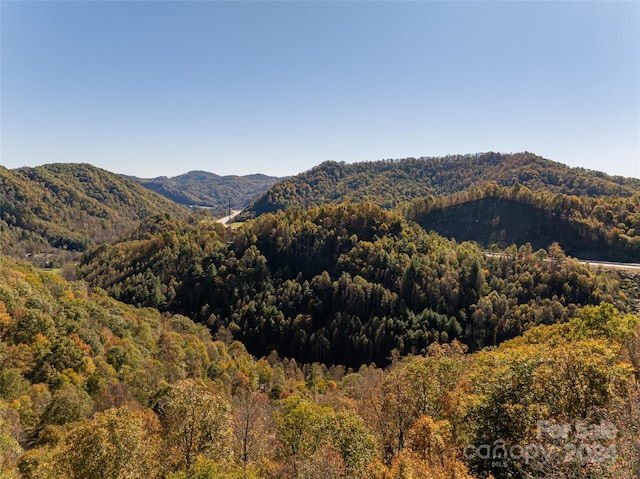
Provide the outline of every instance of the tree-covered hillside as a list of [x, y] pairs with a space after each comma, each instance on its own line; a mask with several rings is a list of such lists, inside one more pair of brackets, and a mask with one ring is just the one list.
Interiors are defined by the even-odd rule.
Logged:
[[[532, 479], [556, 477], [612, 479], [632, 477], [640, 466], [636, 452], [640, 420], [638, 385], [640, 362], [640, 319], [636, 316], [622, 314], [610, 304], [572, 308], [571, 318], [560, 324], [535, 326], [519, 338], [470, 355], [462, 344], [440, 337], [420, 355], [394, 356], [387, 369], [365, 366], [355, 370], [299, 362], [272, 354], [265, 358], [253, 357], [222, 328], [213, 338], [207, 328], [179, 315], [163, 314], [151, 308], [138, 309], [111, 299], [102, 291], [0, 257], [0, 476], [9, 479], [404, 479], [408, 477], [475, 479]], [[502, 263], [502, 268], [521, 270], [526, 263]], [[573, 268], [568, 274], [589, 278]], [[535, 287], [545, 288], [546, 282], [536, 280]]]
[[221, 176], [212, 173], [201, 171], [193, 171], [174, 177], [159, 177], [151, 179], [131, 178], [144, 186], [178, 203], [189, 206], [203, 206], [212, 208], [218, 211], [226, 211], [230, 201], [232, 209], [243, 209], [282, 178], [275, 177], [259, 174], [240, 176], [233, 175]]
[[475, 350], [513, 337], [535, 325], [566, 321], [581, 306], [609, 301], [624, 309], [626, 302], [615, 273], [597, 273], [567, 257], [556, 244], [545, 250], [534, 251], [530, 246], [510, 247], [496, 255], [485, 255], [475, 244], [453, 242], [405, 221], [402, 216], [368, 203], [321, 207], [260, 216], [232, 233], [218, 225], [178, 221], [166, 216], [149, 219], [128, 240], [102, 247], [85, 256], [80, 272], [85, 279], [123, 301], [184, 314], [210, 325], [215, 330], [224, 325], [255, 354], [262, 355], [271, 351], [306, 362], [314, 361], [352, 366], [371, 363], [386, 364], [394, 349], [403, 354], [424, 352], [431, 342], [459, 339]]
[[543, 191], [535, 192], [518, 184], [510, 188], [490, 184], [482, 189], [473, 188], [452, 196], [421, 198], [413, 201], [406, 209], [407, 218], [419, 222], [426, 230], [434, 230], [443, 235], [460, 241], [474, 240], [487, 249], [493, 244], [503, 247], [513, 244], [521, 245], [530, 242], [535, 249], [546, 248], [556, 241], [568, 255], [584, 259], [632, 262], [640, 262], [640, 192], [628, 197], [613, 196], [581, 197]]
[[107, 241], [113, 241], [137, 226], [142, 219], [152, 215], [166, 212], [180, 217], [187, 214], [186, 209], [130, 180], [87, 164], [51, 164], [39, 167], [10, 170], [0, 166], [0, 252], [24, 258], [28, 254], [52, 253], [59, 256], [71, 251], [82, 251]]
[[384, 208], [392, 208], [419, 197], [449, 195], [474, 187], [484, 188], [487, 182], [509, 187], [518, 183], [531, 189], [581, 196], [598, 196], [607, 195], [630, 196], [640, 191], [640, 179], [609, 176], [603, 173], [567, 166], [526, 152], [513, 154], [487, 153], [482, 154], [366, 162], [352, 164], [326, 162], [308, 171], [277, 183], [247, 209], [245, 217], [255, 216], [288, 208], [304, 208], [330, 203], [370, 201]]

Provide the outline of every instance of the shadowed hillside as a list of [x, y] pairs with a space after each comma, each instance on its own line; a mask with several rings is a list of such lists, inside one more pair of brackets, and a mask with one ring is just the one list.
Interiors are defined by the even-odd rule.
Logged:
[[629, 262], [640, 262], [640, 193], [627, 197], [612, 196], [602, 197], [581, 197], [545, 192], [534, 192], [518, 184], [511, 188], [499, 187], [494, 184], [481, 189], [473, 189], [448, 197], [429, 197], [413, 201], [407, 208], [407, 217], [417, 222], [426, 229], [461, 241], [472, 240], [487, 248], [493, 244], [503, 248], [511, 244], [522, 245], [530, 243], [534, 249], [547, 248], [553, 243], [558, 243], [568, 255], [584, 259]]

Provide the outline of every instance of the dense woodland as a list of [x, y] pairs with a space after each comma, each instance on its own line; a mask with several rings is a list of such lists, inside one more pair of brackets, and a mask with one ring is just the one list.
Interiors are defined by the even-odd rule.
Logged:
[[355, 367], [373, 362], [381, 366], [387, 364], [393, 349], [401, 354], [424, 353], [431, 342], [457, 339], [475, 350], [516, 336], [535, 325], [567, 321], [579, 307], [608, 301], [624, 310], [630, 305], [615, 273], [594, 271], [565, 256], [556, 244], [545, 250], [534, 251], [530, 246], [510, 247], [487, 255], [473, 243], [459, 243], [443, 238], [374, 205], [365, 203], [322, 207], [264, 215], [233, 232], [195, 216], [188, 222], [162, 216], [148, 219], [128, 240], [103, 246], [84, 257], [80, 270], [83, 278], [125, 302], [183, 314], [212, 326], [213, 331], [224, 326], [254, 354], [261, 356], [273, 350], [303, 362], [319, 362]]
[[74, 256], [73, 252], [81, 252], [107, 241], [114, 241], [136, 227], [144, 217], [165, 212], [184, 217], [189, 210], [145, 188], [130, 180], [87, 164], [51, 164], [39, 167], [8, 170], [0, 165], [0, 252], [24, 259], [27, 255], [39, 264], [58, 264]]
[[[572, 168], [526, 153], [508, 155], [489, 153], [473, 155], [371, 162], [352, 164], [327, 162], [307, 172], [285, 180], [259, 175], [223, 177], [205, 172], [191, 172], [174, 178], [130, 179], [84, 164], [57, 164], [11, 170], [0, 167], [0, 251], [18, 258], [29, 257], [31, 263], [56, 267], [76, 258], [78, 253], [122, 238], [149, 216], [161, 213], [182, 217], [187, 213], [184, 204], [209, 206], [212, 216], [225, 216], [230, 202], [233, 209], [244, 207], [268, 187], [274, 185], [238, 218], [246, 219], [286, 208], [303, 208], [331, 203], [369, 201], [383, 208], [406, 212], [428, 229], [432, 228], [444, 235], [475, 240], [486, 247], [493, 241], [504, 247], [530, 242], [537, 250], [557, 241], [570, 255], [599, 259], [637, 260], [639, 247], [636, 237], [640, 179], [607, 176], [602, 173]], [[515, 186], [521, 189], [520, 193], [506, 195], [527, 210], [515, 218], [532, 215], [541, 228], [522, 231], [511, 219], [499, 214], [510, 206], [484, 208], [483, 200], [469, 209], [470, 199], [505, 198], [501, 191]], [[485, 220], [479, 232], [456, 228], [456, 220], [450, 229], [451, 218], [463, 219], [488, 213], [492, 208], [497, 214]], [[161, 192], [167, 199], [150, 190]], [[428, 224], [424, 217], [428, 210]]]
[[[233, 229], [217, 223], [210, 210], [189, 211], [132, 181], [87, 165], [56, 165], [0, 171], [0, 252], [23, 260], [0, 257], [0, 479], [522, 479], [539, 478], [570, 479], [631, 478], [640, 470], [640, 279], [635, 274], [594, 269], [570, 257], [593, 251], [609, 259], [636, 260], [639, 248], [640, 180], [571, 168], [528, 154], [489, 154], [344, 165], [330, 162], [275, 185], [244, 214], [256, 217]], [[84, 252], [78, 270], [72, 263]], [[68, 261], [63, 271], [50, 269]]]
[[[240, 176], [231, 175], [227, 176], [220, 176], [213, 173], [201, 171], [193, 171], [174, 177], [159, 177], [151, 179], [131, 178], [146, 187], [180, 204], [191, 206], [197, 205], [212, 208], [215, 212], [226, 212], [230, 202], [232, 209], [243, 209], [259, 196], [281, 179], [280, 178], [259, 174]], [[219, 216], [225, 216], [225, 213]]]
[[310, 170], [277, 183], [251, 205], [245, 213], [245, 218], [289, 208], [304, 208], [348, 201], [357, 202], [373, 202], [386, 209], [393, 209], [417, 198], [432, 196], [447, 196], [472, 188], [483, 188], [489, 183], [510, 187], [517, 183], [532, 190], [581, 196], [631, 196], [640, 190], [640, 179], [635, 178], [613, 177], [600, 172], [571, 167], [528, 153], [502, 154], [490, 152], [481, 154], [365, 162], [350, 164], [334, 162], [326, 162]]
[[571, 318], [560, 324], [535, 326], [518, 338], [470, 355], [458, 341], [435, 341], [420, 356], [392, 354], [393, 362], [384, 369], [365, 365], [356, 369], [283, 359], [274, 353], [257, 360], [223, 328], [213, 338], [209, 329], [182, 316], [124, 305], [82, 282], [66, 282], [57, 276], [0, 258], [0, 475], [4, 478], [172, 478], [283, 478], [339, 478], [400, 479], [410, 477], [433, 479], [486, 477], [505, 478], [630, 478], [638, 466], [637, 445], [640, 421], [639, 389], [640, 345], [639, 317], [621, 313], [609, 303], [576, 308]]
[[586, 197], [541, 191], [533, 191], [519, 184], [509, 188], [490, 184], [482, 188], [473, 188], [452, 196], [440, 197], [431, 196], [414, 200], [406, 209], [407, 218], [414, 220], [428, 230], [432, 229], [445, 236], [463, 240], [474, 240], [486, 248], [494, 244], [503, 247], [513, 244], [531, 243], [535, 249], [545, 247], [557, 241], [567, 254], [578, 258], [634, 262], [640, 262], [640, 191], [629, 197], [612, 196]]

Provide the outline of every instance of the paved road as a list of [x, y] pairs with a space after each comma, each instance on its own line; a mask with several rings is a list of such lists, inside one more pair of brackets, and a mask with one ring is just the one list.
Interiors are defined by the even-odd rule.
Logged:
[[629, 270], [640, 271], [640, 263], [620, 263], [614, 262], [596, 261], [578, 260], [582, 264], [587, 264], [593, 268], [614, 269], [622, 269]]
[[241, 212], [241, 210], [231, 210], [231, 215], [218, 219], [217, 222], [224, 224], [228, 224], [227, 223]]
[[[640, 263], [624, 263], [604, 261], [590, 260], [584, 260], [578, 259], [579, 263], [584, 265], [588, 265], [595, 269], [619, 269], [633, 271], [640, 271]], [[502, 253], [484, 252], [484, 255], [490, 257], [499, 257], [510, 256]]]

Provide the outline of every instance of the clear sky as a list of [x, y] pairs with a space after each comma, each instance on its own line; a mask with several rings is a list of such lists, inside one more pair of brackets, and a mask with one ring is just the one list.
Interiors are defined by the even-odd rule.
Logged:
[[224, 175], [262, 173], [279, 176], [296, 174], [326, 160], [359, 161], [493, 151], [507, 152], [530, 151], [561, 163], [640, 178], [640, 1], [365, 2], [10, 1], [0, 0], [1, 29], [0, 114], [1, 164], [10, 168], [56, 162], [88, 162], [115, 172], [147, 177], [179, 174], [196, 168]]

